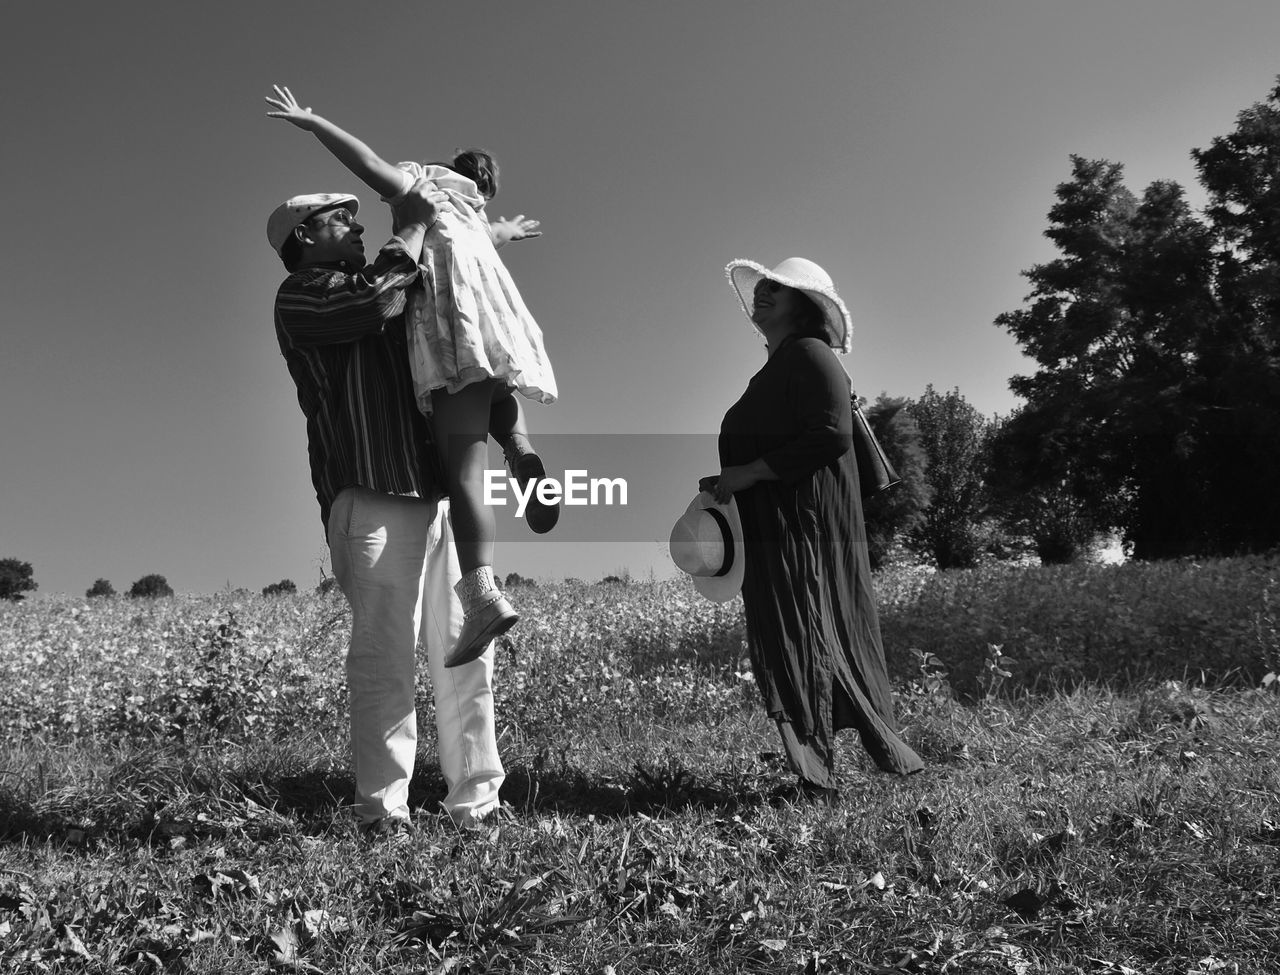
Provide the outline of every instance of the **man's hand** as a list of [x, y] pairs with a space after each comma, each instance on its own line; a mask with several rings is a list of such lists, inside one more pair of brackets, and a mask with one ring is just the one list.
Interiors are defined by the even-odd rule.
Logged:
[[451, 209], [447, 194], [437, 188], [434, 180], [424, 177], [417, 180], [406, 192], [403, 198], [392, 207], [393, 231], [399, 233], [401, 229], [417, 224], [426, 229], [434, 223], [439, 213]]
[[277, 97], [266, 96], [265, 100], [279, 110], [267, 113], [268, 117], [279, 118], [285, 120], [306, 131], [315, 131], [317, 127], [317, 121], [319, 117], [313, 114], [310, 107], [302, 108], [287, 86], [272, 85]]

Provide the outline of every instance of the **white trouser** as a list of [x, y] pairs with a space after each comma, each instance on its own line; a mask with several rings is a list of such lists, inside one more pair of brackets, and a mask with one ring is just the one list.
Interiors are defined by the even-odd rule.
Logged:
[[494, 810], [505, 774], [496, 746], [492, 689], [493, 647], [473, 663], [446, 669], [442, 661], [461, 630], [463, 612], [452, 587], [461, 576], [445, 499], [438, 503], [382, 494], [360, 487], [344, 489], [334, 501], [327, 526], [334, 575], [352, 607], [352, 632], [346, 666], [349, 694], [357, 811], [362, 822], [408, 817], [408, 790], [416, 754], [415, 651], [419, 638], [425, 646], [436, 711], [439, 761], [448, 790], [443, 806], [456, 823], [466, 825]]

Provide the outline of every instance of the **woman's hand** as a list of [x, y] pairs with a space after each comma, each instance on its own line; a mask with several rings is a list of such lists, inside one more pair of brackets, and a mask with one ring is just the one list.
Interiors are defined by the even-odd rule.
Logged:
[[762, 479], [752, 465], [740, 465], [723, 468], [711, 490], [717, 504], [727, 504], [735, 493], [751, 488]]
[[743, 465], [729, 466], [722, 469], [719, 475], [703, 477], [699, 482], [699, 491], [710, 491], [718, 504], [727, 504], [735, 493], [746, 490], [761, 482], [778, 480], [778, 476], [762, 458]]
[[272, 85], [277, 97], [266, 96], [265, 100], [270, 104], [277, 107], [277, 111], [267, 113], [268, 117], [279, 118], [285, 120], [306, 131], [315, 131], [319, 117], [313, 114], [310, 107], [302, 108], [287, 86]]

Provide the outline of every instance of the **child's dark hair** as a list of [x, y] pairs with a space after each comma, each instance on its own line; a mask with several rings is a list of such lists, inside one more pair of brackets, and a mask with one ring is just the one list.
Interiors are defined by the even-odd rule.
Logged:
[[495, 158], [483, 148], [468, 148], [457, 153], [449, 166], [454, 171], [474, 181], [481, 194], [487, 200], [491, 200], [497, 195], [499, 188], [499, 167]]

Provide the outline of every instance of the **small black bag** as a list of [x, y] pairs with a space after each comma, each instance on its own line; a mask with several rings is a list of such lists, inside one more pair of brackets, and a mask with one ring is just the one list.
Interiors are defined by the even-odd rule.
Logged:
[[866, 500], [899, 483], [901, 479], [886, 456], [855, 396], [851, 400], [853, 421], [852, 430], [853, 448], [858, 471], [861, 497]]

